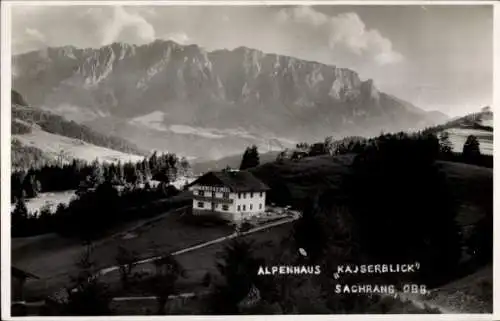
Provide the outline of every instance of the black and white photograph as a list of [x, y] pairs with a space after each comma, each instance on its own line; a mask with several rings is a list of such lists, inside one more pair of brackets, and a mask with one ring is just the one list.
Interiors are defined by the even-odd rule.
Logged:
[[343, 2], [266, 3], [238, 2], [202, 3], [149, 1], [81, 2], [3, 1], [2, 10], [2, 92], [2, 317], [153, 316], [328, 315], [493, 314], [493, 196], [494, 4], [490, 2], [355, 3]]

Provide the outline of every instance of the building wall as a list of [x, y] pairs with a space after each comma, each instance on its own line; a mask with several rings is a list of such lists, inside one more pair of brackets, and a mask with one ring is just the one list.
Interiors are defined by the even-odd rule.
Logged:
[[[199, 200], [193, 197], [193, 213], [196, 215], [211, 214], [215, 214], [227, 220], [239, 220], [265, 211], [265, 206], [266, 192], [257, 192], [235, 193], [229, 192], [229, 199], [233, 200], [232, 204], [227, 204], [227, 210], [223, 208], [223, 204], [216, 204], [214, 209], [212, 209], [212, 203], [208, 200]], [[195, 185], [190, 188], [194, 196], [198, 196], [203, 187]], [[223, 197], [223, 192], [215, 191], [215, 197], [222, 199]], [[212, 197], [212, 192], [204, 190], [204, 197]], [[200, 201], [203, 205], [201, 208], [199, 205]]]
[[[266, 192], [247, 192], [245, 193], [238, 193], [236, 196], [236, 204], [235, 202], [236, 211], [242, 213], [242, 218], [248, 217], [265, 211], [265, 206]], [[239, 211], [237, 210], [239, 205]]]
[[[196, 195], [198, 197], [200, 189], [204, 191], [204, 197], [212, 198], [212, 191], [203, 190], [203, 186], [194, 185], [190, 189], [193, 193], [193, 214], [198, 215], [215, 215], [227, 220], [238, 220], [240, 215], [236, 213], [236, 209], [235, 202], [237, 197], [235, 193], [231, 193], [228, 188], [224, 188], [225, 192], [215, 191], [215, 198], [220, 199], [224, 199], [224, 193], [229, 193], [228, 198], [234, 202], [232, 203], [216, 203], [214, 209], [212, 209], [212, 202], [209, 200], [202, 200], [196, 199]], [[199, 202], [203, 204], [203, 206], [199, 206]], [[225, 204], [228, 208], [223, 208]]]

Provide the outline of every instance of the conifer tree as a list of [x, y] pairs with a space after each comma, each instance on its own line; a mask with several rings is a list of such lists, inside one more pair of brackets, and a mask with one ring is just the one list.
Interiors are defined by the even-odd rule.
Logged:
[[468, 161], [472, 162], [476, 161], [481, 154], [480, 149], [480, 144], [476, 136], [473, 135], [469, 135], [466, 140], [463, 147], [463, 156], [466, 161]]
[[244, 153], [242, 159], [240, 167], [240, 170], [244, 170], [255, 167], [259, 166], [260, 162], [259, 153], [256, 145], [247, 148]]

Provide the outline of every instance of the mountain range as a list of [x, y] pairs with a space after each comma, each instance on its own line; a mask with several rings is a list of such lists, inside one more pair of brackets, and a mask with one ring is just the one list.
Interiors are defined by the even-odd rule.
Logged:
[[51, 48], [13, 56], [13, 88], [21, 92], [30, 104], [86, 125], [99, 132], [124, 138], [146, 150], [157, 149], [200, 159], [213, 159], [242, 152], [247, 145], [255, 144], [266, 151], [279, 150], [302, 141], [317, 141], [327, 136], [338, 138], [349, 135], [371, 136], [384, 132], [418, 129], [443, 122], [448, 117], [438, 112], [427, 112], [405, 101], [377, 89], [373, 80], [361, 80], [356, 72], [348, 69], [242, 47], [231, 50], [208, 51], [196, 45], [181, 45], [171, 41], [158, 40], [146, 45], [134, 45], [115, 43], [99, 48], [80, 49], [70, 46]]

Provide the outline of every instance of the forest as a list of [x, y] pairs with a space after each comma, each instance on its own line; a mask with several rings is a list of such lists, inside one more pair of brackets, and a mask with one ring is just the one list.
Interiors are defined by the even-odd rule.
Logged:
[[145, 183], [151, 180], [166, 182], [174, 181], [177, 177], [191, 175], [191, 166], [185, 157], [179, 159], [174, 153], [167, 153], [159, 154], [155, 151], [152, 155], [137, 163], [128, 162], [124, 163], [103, 163], [96, 160], [90, 164], [79, 160], [74, 160], [68, 164], [56, 164], [40, 166], [34, 166], [26, 170], [14, 170], [11, 175], [11, 202], [16, 202], [20, 199], [36, 197], [38, 193], [69, 190], [85, 188], [93, 188], [106, 181], [116, 185], [136, 185]]
[[50, 133], [81, 140], [88, 143], [122, 152], [140, 155], [144, 155], [145, 152], [130, 142], [118, 137], [103, 134], [99, 133], [87, 126], [68, 120], [63, 117], [43, 110], [25, 106], [18, 106], [12, 105], [12, 134], [24, 134], [30, 132], [29, 124], [36, 124], [43, 130]]

